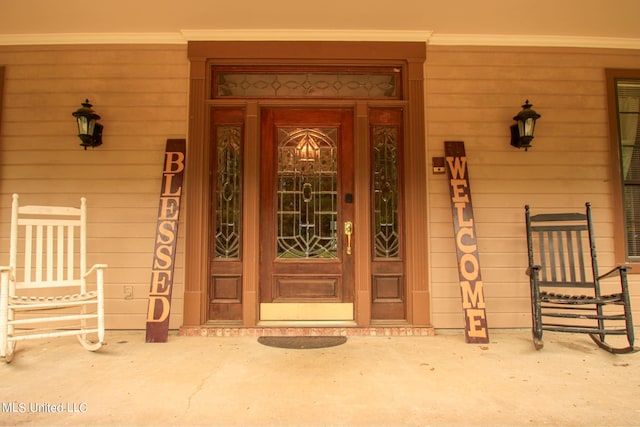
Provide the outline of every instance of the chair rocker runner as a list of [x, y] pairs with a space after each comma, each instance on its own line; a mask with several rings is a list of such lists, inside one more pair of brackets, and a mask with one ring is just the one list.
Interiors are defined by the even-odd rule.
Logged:
[[[628, 266], [618, 266], [600, 276], [598, 269], [590, 202], [586, 204], [586, 213], [548, 213], [531, 215], [529, 205], [525, 206], [526, 223], [532, 310], [533, 339], [536, 349], [543, 348], [542, 331], [550, 331], [588, 334], [599, 347], [612, 353], [629, 353], [637, 350], [634, 346], [634, 333], [627, 279]], [[627, 343], [613, 345], [604, 341], [610, 335], [626, 336]], [[602, 294], [603, 288], [613, 293]]]
[[[86, 198], [81, 198], [81, 208], [52, 206], [19, 206], [19, 196], [14, 193], [11, 213], [9, 265], [0, 267], [0, 355], [7, 363], [12, 359], [17, 341], [43, 338], [75, 335], [86, 350], [97, 351], [104, 343], [104, 274], [105, 264], [96, 264], [87, 270], [86, 265]], [[95, 289], [87, 290], [87, 278], [95, 276]]]

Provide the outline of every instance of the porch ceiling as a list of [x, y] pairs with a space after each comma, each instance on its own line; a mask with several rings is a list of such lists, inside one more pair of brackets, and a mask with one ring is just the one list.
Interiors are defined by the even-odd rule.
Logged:
[[237, 30], [248, 29], [273, 30], [374, 31], [428, 32], [436, 35], [459, 34], [537, 36], [640, 39], [640, 26], [636, 24], [640, 13], [640, 3], [636, 0], [537, 0], [533, 2], [516, 2], [512, 0], [397, 0], [393, 2], [362, 0], [326, 0], [316, 4], [291, 0], [252, 1], [170, 0], [112, 0], [95, 4], [79, 2], [75, 0], [22, 0], [18, 1], [3, 1], [0, 17], [0, 35], [92, 33], [179, 33], [184, 30]]

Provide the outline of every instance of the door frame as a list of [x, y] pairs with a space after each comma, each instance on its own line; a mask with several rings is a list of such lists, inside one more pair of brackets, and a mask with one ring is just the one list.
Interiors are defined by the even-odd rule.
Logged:
[[[186, 165], [185, 265], [183, 326], [198, 326], [206, 323], [208, 284], [208, 240], [201, 237], [209, 235], [210, 182], [209, 169], [209, 111], [215, 103], [211, 96], [211, 64], [255, 64], [267, 61], [290, 65], [307, 65], [311, 62], [335, 65], [378, 65], [403, 64], [405, 95], [403, 101], [396, 101], [405, 108], [405, 141], [404, 174], [411, 179], [404, 179], [406, 251], [407, 319], [409, 324], [417, 326], [431, 326], [431, 318], [427, 255], [427, 199], [425, 121], [424, 110], [424, 62], [426, 58], [426, 44], [422, 42], [254, 42], [198, 41], [188, 43], [188, 56], [190, 64], [189, 113], [190, 118]], [[259, 322], [259, 267], [259, 219], [243, 223], [243, 257], [247, 260], [255, 260], [255, 266], [245, 261], [242, 272], [242, 325], [253, 326]], [[368, 326], [371, 322], [371, 275], [370, 260], [359, 256], [355, 261], [355, 320], [358, 326]], [[245, 175], [243, 205], [246, 211], [259, 211], [259, 151], [249, 145], [245, 150]], [[259, 108], [269, 103], [243, 100], [229, 100], [225, 104], [245, 107], [247, 120], [246, 141], [259, 140]], [[365, 179], [355, 177], [355, 194], [364, 195], [369, 191], [369, 154], [355, 148], [354, 171], [368, 174]], [[367, 132], [367, 102], [323, 101], [321, 106], [355, 105], [355, 132]], [[371, 220], [368, 210], [359, 209], [355, 214], [354, 222], [363, 230], [370, 230]], [[370, 240], [366, 231], [356, 240], [354, 250], [369, 254]], [[285, 105], [292, 106], [296, 101], [288, 101]], [[274, 99], [270, 104], [283, 105]]]

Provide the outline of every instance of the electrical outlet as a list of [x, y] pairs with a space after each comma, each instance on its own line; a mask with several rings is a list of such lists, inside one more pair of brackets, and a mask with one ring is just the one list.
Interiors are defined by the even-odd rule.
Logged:
[[129, 300], [133, 299], [133, 288], [134, 287], [126, 285], [128, 286], [124, 286], [123, 292], [124, 294], [124, 298], [125, 300]]

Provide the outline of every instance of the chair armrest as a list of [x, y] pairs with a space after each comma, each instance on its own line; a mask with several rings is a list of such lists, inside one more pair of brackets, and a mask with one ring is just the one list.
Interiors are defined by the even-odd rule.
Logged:
[[12, 277], [12, 268], [9, 266], [0, 266], [0, 274], [2, 274], [6, 273], [9, 275], [9, 279], [13, 278]]
[[542, 269], [542, 266], [540, 265], [534, 265], [527, 268], [526, 273], [527, 275], [531, 276], [534, 274], [535, 274]]
[[9, 290], [10, 286], [9, 284], [12, 277], [11, 268], [10, 266], [0, 266], [0, 293], [3, 297], [0, 299], [4, 300], [5, 296], [8, 297], [10, 291]]
[[98, 270], [102, 270], [107, 268], [109, 266], [106, 264], [95, 264], [82, 276], [85, 278], [95, 271]]
[[630, 266], [622, 265], [621, 266], [617, 266], [608, 272], [601, 275], [597, 278], [599, 280], [607, 278], [617, 273], [619, 274], [620, 272], [625, 271], [631, 268]]

